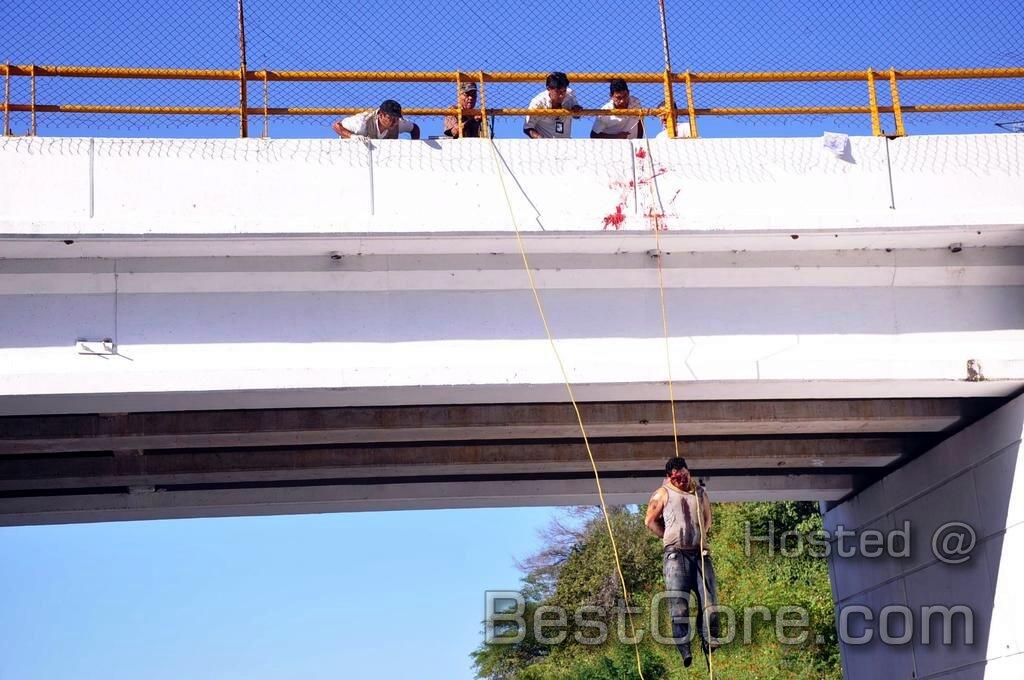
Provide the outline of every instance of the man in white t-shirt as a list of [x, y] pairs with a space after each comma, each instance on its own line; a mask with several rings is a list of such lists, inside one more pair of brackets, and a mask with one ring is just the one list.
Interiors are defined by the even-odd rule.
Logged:
[[[529, 109], [567, 109], [573, 111], [577, 111], [582, 109], [569, 86], [568, 76], [562, 72], [552, 72], [546, 79], [546, 90], [533, 98], [529, 104]], [[527, 116], [524, 125], [524, 133], [529, 137], [534, 139], [549, 138], [567, 138], [571, 136], [572, 119], [579, 116]]]
[[[681, 125], [676, 117], [676, 138], [684, 138], [689, 137], [689, 124]], [[663, 114], [659, 116], [659, 117], [665, 129], [656, 135], [655, 139], [671, 139], [668, 133], [667, 120], [667, 115]], [[665, 101], [661, 101], [658, 106], [658, 108], [664, 108], [666, 105]]]
[[[599, 116], [594, 122], [590, 136], [592, 138], [626, 139], [644, 138], [644, 128], [642, 119], [637, 116], [629, 116], [613, 115], [611, 116]], [[631, 96], [626, 81], [620, 78], [615, 78], [610, 81], [610, 101], [602, 106], [602, 110], [629, 109], [637, 109], [642, 108], [640, 101], [635, 97]]]
[[401, 106], [396, 100], [384, 100], [377, 110], [369, 110], [335, 122], [332, 126], [333, 131], [343, 138], [386, 139], [396, 139], [400, 133], [408, 133], [412, 139], [420, 139], [420, 133], [419, 126], [403, 119]]

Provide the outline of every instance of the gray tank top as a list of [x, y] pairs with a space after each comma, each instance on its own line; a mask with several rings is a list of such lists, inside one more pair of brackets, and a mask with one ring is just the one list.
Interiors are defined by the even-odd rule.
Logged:
[[[698, 518], [697, 513], [701, 511], [697, 495], [703, 496], [703, 491], [698, 484], [696, 493], [684, 493], [668, 484], [664, 484], [668, 497], [663, 512], [663, 518], [665, 526], [663, 541], [663, 547], [690, 550], [699, 550], [701, 540], [697, 530], [704, 517]], [[704, 546], [707, 550], [706, 527], [704, 527]]]

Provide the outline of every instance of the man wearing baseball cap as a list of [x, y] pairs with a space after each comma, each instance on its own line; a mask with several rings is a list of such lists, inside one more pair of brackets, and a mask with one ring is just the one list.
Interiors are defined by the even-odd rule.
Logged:
[[[464, 114], [462, 118], [462, 126], [459, 130], [458, 116], [445, 116], [444, 121], [444, 135], [451, 138], [470, 137], [479, 137], [481, 132], [482, 116], [478, 114], [474, 116], [469, 116]], [[470, 110], [476, 108], [477, 92], [477, 85], [471, 81], [460, 85], [457, 106], [464, 110]]]
[[412, 139], [420, 139], [420, 131], [418, 125], [404, 120], [402, 116], [402, 107], [397, 101], [389, 99], [384, 101], [376, 110], [369, 110], [335, 122], [332, 126], [333, 131], [343, 138], [396, 139], [400, 133], [408, 133]]
[[714, 609], [717, 605], [717, 586], [709, 549], [707, 533], [712, 523], [711, 506], [707, 491], [692, 478], [684, 457], [675, 457], [668, 460], [665, 466], [666, 478], [662, 486], [655, 491], [649, 502], [645, 522], [648, 529], [663, 541], [663, 571], [670, 609], [674, 641], [682, 657], [683, 665], [689, 667], [692, 662], [690, 643], [692, 639], [689, 617], [689, 595], [692, 590], [697, 595], [698, 625], [702, 649], [709, 664], [710, 652], [720, 646], [718, 614]]

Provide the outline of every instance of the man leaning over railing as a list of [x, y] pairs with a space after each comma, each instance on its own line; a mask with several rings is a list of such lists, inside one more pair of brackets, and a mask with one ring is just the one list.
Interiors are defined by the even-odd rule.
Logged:
[[[623, 139], [644, 138], [644, 126], [641, 118], [637, 116], [629, 116], [613, 115], [611, 116], [599, 116], [594, 122], [590, 136], [592, 138]], [[621, 77], [610, 80], [610, 101], [601, 107], [604, 110], [627, 109], [638, 109], [643, 107], [636, 97], [630, 95], [627, 83]]]
[[[655, 139], [670, 139], [668, 129], [667, 114], [662, 113], [659, 117], [664, 129], [656, 135]], [[689, 127], [681, 127], [679, 124], [678, 117], [673, 116], [675, 124], [677, 138], [685, 137], [689, 137]], [[658, 104], [658, 108], [664, 109], [667, 103], [663, 100]]]
[[[470, 137], [480, 137], [482, 116], [478, 114], [474, 116], [463, 115], [461, 130], [459, 126], [459, 117], [454, 115], [446, 116], [444, 120], [444, 135], [451, 138]], [[478, 89], [475, 83], [461, 83], [458, 99], [458, 107], [465, 111], [475, 109]]]
[[[530, 102], [529, 109], [566, 109], [577, 111], [582, 109], [572, 91], [568, 86], [570, 81], [564, 72], [552, 72], [546, 79], [546, 90], [535, 96]], [[524, 125], [524, 133], [529, 137], [534, 139], [549, 138], [567, 138], [571, 136], [572, 118], [577, 117], [551, 116], [527, 116]]]
[[417, 124], [404, 120], [401, 106], [397, 101], [388, 99], [384, 101], [377, 109], [363, 112], [335, 122], [332, 126], [333, 131], [343, 138], [372, 139], [396, 139], [400, 133], [408, 133], [412, 139], [420, 139], [420, 130]]

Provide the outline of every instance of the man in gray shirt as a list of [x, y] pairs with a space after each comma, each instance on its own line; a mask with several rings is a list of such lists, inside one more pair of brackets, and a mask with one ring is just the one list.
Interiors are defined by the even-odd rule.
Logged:
[[689, 617], [689, 597], [691, 590], [696, 593], [699, 618], [698, 628], [701, 638], [701, 647], [707, 659], [711, 650], [718, 647], [719, 625], [717, 613], [706, 610], [717, 605], [717, 587], [706, 535], [712, 524], [711, 506], [707, 492], [691, 476], [684, 458], [675, 457], [668, 460], [665, 467], [666, 479], [664, 484], [655, 491], [649, 502], [645, 523], [648, 529], [663, 541], [663, 569], [666, 590], [678, 594], [669, 598], [673, 635], [684, 665], [688, 667], [692, 662], [690, 643], [692, 639]]

